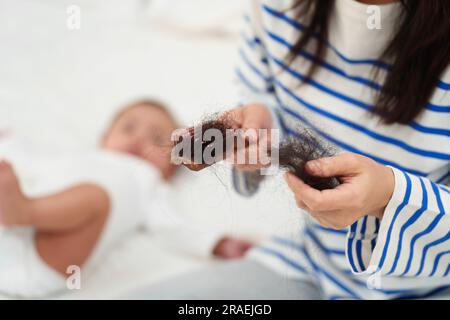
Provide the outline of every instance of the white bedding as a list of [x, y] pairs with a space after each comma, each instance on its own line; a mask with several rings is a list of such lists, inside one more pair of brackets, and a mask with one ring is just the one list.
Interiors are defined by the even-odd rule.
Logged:
[[[138, 10], [145, 1], [102, 0], [0, 0], [0, 62], [0, 128], [8, 127], [28, 137], [43, 147], [53, 150], [86, 150], [95, 146], [107, 121], [119, 105], [132, 99], [144, 96], [156, 96], [169, 103], [180, 120], [187, 125], [205, 114], [234, 106], [236, 100], [233, 78], [237, 34], [235, 24], [220, 31], [219, 16], [226, 16], [226, 21], [238, 21], [241, 15], [239, 11], [241, 0], [225, 1], [211, 1], [191, 0], [192, 6], [180, 13], [190, 16], [186, 21], [171, 17], [166, 18], [167, 8], [159, 1], [158, 10], [152, 11], [151, 6]], [[173, 202], [186, 217], [202, 227], [219, 229], [232, 234], [242, 234], [256, 238], [273, 233], [294, 232], [299, 219], [290, 195], [279, 177], [271, 179], [263, 191], [250, 201], [233, 194], [229, 177], [229, 169], [224, 165], [198, 173], [183, 171], [176, 182]], [[164, 250], [144, 232], [137, 232], [119, 246], [99, 265], [92, 279], [78, 291], [72, 291], [54, 298], [109, 298], [122, 295], [129, 290], [211, 262]], [[67, 5], [77, 4], [81, 9], [81, 30], [71, 31], [66, 28]]]

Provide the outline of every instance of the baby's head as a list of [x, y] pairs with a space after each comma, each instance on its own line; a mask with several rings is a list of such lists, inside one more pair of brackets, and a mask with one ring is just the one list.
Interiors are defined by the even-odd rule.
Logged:
[[131, 104], [122, 109], [114, 119], [107, 131], [103, 139], [102, 144], [103, 148], [133, 155], [149, 162], [157, 168], [158, 168], [165, 179], [169, 179], [175, 171], [175, 167], [171, 164], [170, 159], [171, 134], [177, 127], [177, 123], [174, 118], [165, 106], [157, 101], [147, 100], [143, 100]]

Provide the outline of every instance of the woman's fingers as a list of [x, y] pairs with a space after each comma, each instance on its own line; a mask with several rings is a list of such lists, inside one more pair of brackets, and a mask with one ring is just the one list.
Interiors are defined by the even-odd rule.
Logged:
[[346, 188], [338, 188], [336, 189], [319, 191], [309, 186], [291, 173], [286, 173], [285, 178], [288, 185], [295, 195], [297, 202], [304, 203], [306, 206], [308, 211], [313, 212], [325, 212], [345, 208], [350, 201], [347, 193]]
[[243, 108], [237, 108], [226, 111], [219, 115], [218, 120], [222, 121], [232, 125], [232, 129], [237, 129], [242, 128], [242, 124], [244, 120], [244, 113], [242, 109]]
[[259, 149], [259, 143], [251, 143], [246, 146], [239, 147], [232, 153], [227, 154], [226, 160], [234, 164], [235, 168], [241, 171], [253, 171], [261, 169], [270, 165], [270, 158], [268, 154], [265, 158], [262, 158], [261, 153]]
[[377, 163], [369, 158], [354, 154], [345, 154], [311, 161], [307, 165], [307, 170], [310, 174], [323, 177], [338, 176], [342, 183], [334, 189], [319, 191], [312, 188], [291, 174], [286, 174], [286, 181], [294, 193], [300, 208], [305, 204], [308, 212], [322, 225], [337, 229], [342, 229], [349, 226], [362, 217], [370, 215], [382, 220], [385, 208], [392, 196], [395, 181], [391, 169]]
[[231, 153], [227, 153], [227, 160], [235, 165], [238, 170], [247, 171], [254, 171], [270, 165], [269, 155], [263, 158], [260, 156], [265, 152], [260, 152], [260, 148], [263, 146], [265, 150], [270, 150], [270, 145], [271, 137], [270, 133], [272, 124], [271, 113], [265, 106], [258, 104], [250, 104], [224, 112], [219, 116], [219, 120], [225, 120], [233, 125], [231, 129], [235, 129], [236, 138], [233, 142], [235, 143]]
[[307, 172], [315, 176], [322, 177], [344, 176], [353, 175], [360, 171], [361, 164], [361, 160], [358, 155], [347, 153], [349, 154], [343, 154], [331, 157], [327, 157], [315, 160], [310, 161], [306, 163], [306, 168]]
[[296, 203], [297, 207], [301, 209], [306, 211], [307, 209], [308, 211], [308, 208], [306, 204], [300, 199], [299, 200], [296, 196]]
[[350, 225], [355, 221], [354, 214], [368, 214], [360, 208], [358, 197], [352, 191], [350, 184], [343, 184], [336, 188], [331, 190], [327, 190], [319, 191], [310, 187], [291, 173], [286, 173], [286, 180], [290, 188], [294, 193], [298, 207], [305, 210], [316, 220], [323, 226], [335, 229], [342, 229]]
[[259, 104], [251, 104], [242, 108], [243, 112], [243, 117], [242, 128], [247, 129], [271, 129], [272, 125], [272, 118], [270, 112], [267, 107]]
[[233, 129], [270, 129], [272, 126], [272, 121], [270, 112], [267, 107], [259, 104], [251, 104], [235, 108], [224, 112], [219, 116], [219, 120], [225, 120], [233, 125]]
[[320, 191], [314, 189], [307, 185], [301, 180], [289, 172], [285, 174], [285, 179], [289, 187], [293, 192], [296, 199], [297, 205], [303, 209], [310, 211], [316, 211], [317, 206], [320, 201]]

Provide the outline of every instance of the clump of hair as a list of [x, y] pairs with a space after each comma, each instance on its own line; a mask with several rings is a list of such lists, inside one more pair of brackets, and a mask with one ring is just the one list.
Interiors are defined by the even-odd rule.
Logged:
[[279, 150], [279, 166], [292, 172], [296, 176], [310, 186], [318, 190], [332, 189], [339, 185], [339, 180], [334, 177], [327, 177], [327, 178], [312, 176], [305, 169], [306, 162], [313, 160], [332, 155], [331, 147], [327, 146], [308, 130], [303, 130], [298, 137], [290, 137], [281, 143]]
[[[191, 170], [198, 171], [203, 169], [213, 164], [213, 163], [206, 164], [203, 158], [204, 153], [207, 148], [213, 148], [211, 154], [217, 163], [225, 158], [231, 144], [236, 149], [236, 135], [227, 135], [234, 127], [234, 121], [229, 117], [215, 117], [205, 120], [200, 124], [187, 129], [186, 135], [180, 137], [178, 141], [175, 141], [175, 145], [186, 142], [190, 143], [190, 154], [185, 154], [181, 151], [179, 156], [189, 161], [182, 164]], [[328, 178], [316, 177], [309, 174], [305, 169], [305, 165], [309, 161], [332, 155], [333, 151], [331, 147], [327, 145], [307, 129], [302, 129], [297, 132], [296, 137], [292, 136], [283, 141], [278, 149], [280, 167], [288, 170], [307, 184], [318, 190], [331, 189], [339, 185], [339, 180], [334, 177]], [[217, 129], [222, 135], [223, 147], [219, 151], [215, 144], [216, 140], [207, 141], [203, 140], [204, 133], [211, 129]], [[253, 173], [248, 175], [249, 180], [247, 182], [251, 188], [256, 190], [261, 182], [265, 179], [263, 175]], [[202, 159], [195, 159], [195, 154], [194, 150], [201, 148], [202, 154]], [[185, 140], [187, 134], [189, 139]], [[245, 144], [247, 147], [248, 140]]]
[[[231, 117], [227, 116], [218, 117], [214, 115], [208, 119], [206, 119], [198, 125], [188, 128], [187, 129], [188, 140], [184, 140], [187, 135], [180, 136], [177, 142], [175, 141], [174, 145], [181, 143], [188, 143], [190, 147], [190, 154], [183, 154], [184, 147], [181, 151], [179, 155], [182, 158], [188, 160], [182, 164], [194, 171], [199, 171], [213, 164], [213, 163], [207, 164], [203, 156], [208, 148], [210, 148], [212, 157], [218, 162], [225, 159], [228, 150], [227, 148], [231, 145], [236, 145], [229, 139], [234, 139], [234, 136], [227, 135], [227, 131], [231, 132], [234, 122]], [[213, 136], [211, 140], [207, 141], [203, 139], [205, 132], [212, 129], [217, 130], [221, 133], [221, 137], [223, 142], [221, 149], [217, 148], [216, 141]], [[201, 148], [201, 159], [195, 159], [195, 150]]]

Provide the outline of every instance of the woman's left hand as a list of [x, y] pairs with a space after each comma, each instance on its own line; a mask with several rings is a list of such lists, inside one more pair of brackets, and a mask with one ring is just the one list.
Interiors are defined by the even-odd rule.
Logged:
[[307, 185], [291, 173], [286, 173], [286, 180], [290, 188], [294, 193], [298, 207], [307, 211], [323, 226], [335, 229], [342, 229], [351, 225], [362, 217], [369, 215], [375, 216], [381, 219], [386, 206], [390, 200], [394, 189], [394, 175], [391, 169], [366, 157], [350, 153], [310, 161], [306, 165], [307, 172], [314, 176], [323, 177], [338, 177], [341, 184], [334, 189], [319, 191]]

